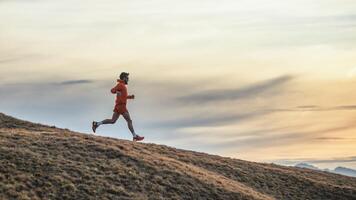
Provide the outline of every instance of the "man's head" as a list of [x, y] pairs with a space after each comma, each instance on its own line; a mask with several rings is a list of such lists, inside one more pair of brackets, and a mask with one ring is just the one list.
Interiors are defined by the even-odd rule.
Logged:
[[129, 79], [128, 75], [129, 77], [129, 73], [125, 72], [122, 72], [120, 75], [120, 80], [122, 80], [126, 83], [124, 84], [128, 84]]

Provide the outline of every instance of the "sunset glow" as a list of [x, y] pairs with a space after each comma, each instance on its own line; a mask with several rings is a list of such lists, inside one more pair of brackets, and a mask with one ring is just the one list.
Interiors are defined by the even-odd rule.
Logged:
[[[16, 0], [12, 1], [0, 1], [0, 112], [24, 119], [71, 129], [80, 132], [91, 133], [90, 121], [111, 116], [115, 98], [110, 92], [122, 70], [130, 72], [129, 93], [135, 94], [136, 99], [129, 102], [128, 107], [138, 133], [145, 135], [147, 142], [166, 145], [248, 160], [289, 164], [306, 161], [323, 168], [331, 168], [340, 165], [356, 169], [356, 1], [346, 0], [280, 0], [168, 1], [159, 0], [147, 1], [118, 1], [114, 0], [96, 1], [67, 0], [59, 1], [27, 1]], [[100, 135], [127, 139], [130, 135], [122, 118], [117, 125], [100, 128]]]

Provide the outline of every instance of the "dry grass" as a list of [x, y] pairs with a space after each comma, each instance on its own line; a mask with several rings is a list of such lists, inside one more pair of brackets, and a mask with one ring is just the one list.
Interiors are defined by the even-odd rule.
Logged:
[[72, 132], [68, 130], [36, 124], [15, 119], [0, 113], [0, 199], [166, 199], [330, 199], [356, 199], [356, 179], [339, 175], [303, 169], [285, 167], [269, 164], [256, 163], [182, 150], [160, 145], [138, 143], [110, 138], [100, 137]]

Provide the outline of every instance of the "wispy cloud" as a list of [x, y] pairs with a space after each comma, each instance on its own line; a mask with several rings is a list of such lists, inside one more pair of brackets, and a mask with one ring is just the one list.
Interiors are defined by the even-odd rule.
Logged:
[[338, 163], [344, 162], [342, 163], [351, 162], [356, 162], [356, 156], [351, 156], [353, 157], [337, 158], [329, 159], [325, 159], [317, 160], [319, 159], [312, 160], [308, 160], [308, 162], [315, 163], [327, 163], [340, 162]]
[[329, 108], [332, 110], [356, 110], [356, 105], [342, 105], [344, 106], [340, 106]]
[[15, 62], [22, 61], [35, 58], [39, 58], [48, 57], [48, 56], [36, 54], [30, 54], [26, 55], [18, 54], [20, 55], [4, 56], [0, 57], [0, 64], [5, 64]]
[[219, 149], [229, 149], [233, 148], [237, 146], [242, 149], [246, 150], [256, 148], [264, 148], [278, 145], [279, 146], [284, 146], [289, 145], [296, 142], [301, 141], [305, 139], [305, 135], [300, 132], [296, 131], [295, 132], [275, 133], [268, 133], [257, 135], [252, 135], [248, 138], [243, 137], [239, 138], [238, 136], [232, 137], [230, 138], [232, 139], [223, 139], [226, 141], [218, 141], [217, 139], [216, 143], [208, 144], [210, 146]]
[[279, 163], [290, 165], [292, 165], [303, 162], [308, 163], [316, 164], [329, 163], [345, 163], [356, 162], [356, 156], [352, 156], [348, 157], [339, 157], [327, 159], [308, 158], [294, 159], [284, 159], [274, 160], [274, 162]]
[[356, 105], [343, 105], [324, 107], [326, 106], [308, 105], [301, 105], [303, 106], [299, 106], [291, 108], [281, 108], [271, 109], [274, 110], [276, 112], [306, 112], [304, 111], [316, 112], [335, 111], [351, 111], [356, 110]]
[[263, 95], [269, 92], [273, 92], [274, 90], [283, 86], [288, 82], [292, 80], [295, 77], [288, 75], [282, 76], [265, 81], [247, 86], [242, 88], [231, 89], [213, 90], [198, 92], [177, 98], [177, 101], [186, 104], [201, 104], [214, 102], [231, 100], [244, 99], [261, 95]]
[[93, 81], [91, 80], [81, 79], [83, 80], [72, 80], [60, 82], [59, 85], [71, 85], [84, 84], [93, 83]]
[[[330, 133], [334, 133], [346, 130], [356, 129], [356, 124], [348, 124], [346, 125], [320, 129], [318, 130], [297, 130], [302, 128], [302, 126], [298, 128], [296, 127], [292, 128], [295, 130], [290, 130], [285, 128], [267, 129], [256, 130], [243, 132], [237, 132], [233, 135], [224, 136], [222, 140], [218, 138], [212, 142], [206, 142], [205, 146], [206, 145], [212, 148], [217, 149], [225, 149], [238, 147], [245, 150], [256, 148], [260, 148], [273, 147], [277, 146], [281, 147], [302, 142], [314, 140], [325, 140], [329, 137], [324, 137], [325, 134]], [[344, 139], [345, 140], [353, 139], [354, 138], [341, 137], [337, 137], [338, 140]]]
[[338, 140], [344, 140], [349, 138], [339, 137], [318, 137], [313, 139], [318, 140], [333, 140], [331, 141]]
[[[334, 127], [321, 129], [322, 130], [309, 131], [304, 134], [308, 135], [318, 135], [322, 134], [329, 133], [339, 132], [347, 130], [354, 129], [356, 128], [356, 124], [354, 123], [350, 124], [349, 124], [341, 126]], [[315, 137], [314, 139], [316, 139]]]
[[[275, 110], [265, 108], [261, 108], [254, 106], [253, 101], [258, 97], [270, 97], [277, 98], [288, 89], [287, 83], [292, 80], [295, 76], [285, 75], [234, 89], [226, 89], [199, 91], [202, 87], [206, 88], [213, 87], [208, 85], [209, 81], [201, 81], [197, 80], [192, 82], [164, 83], [159, 84], [155, 83], [139, 83], [149, 89], [154, 87], [154, 96], [159, 97], [160, 104], [157, 109], [159, 114], [163, 108], [171, 111], [174, 115], [167, 117], [163, 117], [159, 122], [152, 120], [147, 121], [149, 127], [157, 128], [157, 127], [166, 129], [171, 128], [206, 127], [218, 126], [236, 123], [243, 121], [252, 120], [275, 112]], [[242, 107], [233, 102], [237, 100], [247, 100], [252, 99], [251, 103]], [[170, 91], [185, 91], [188, 95], [176, 97], [182, 92], [174, 93]], [[229, 100], [232, 101], [220, 107], [216, 104]], [[160, 116], [167, 116], [165, 114]]]
[[11, 90], [15, 91], [13, 93], [25, 91], [28, 91], [28, 89], [32, 89], [30, 90], [34, 92], [41, 91], [45, 91], [53, 89], [54, 87], [58, 87], [76, 85], [80, 85], [93, 83], [95, 82], [94, 80], [86, 79], [79, 79], [77, 80], [55, 81], [46, 81], [27, 83], [29, 82], [22, 83], [18, 83], [4, 84], [0, 86], [0, 91], [3, 90]]
[[233, 114], [229, 113], [217, 114], [209, 116], [187, 116], [184, 118], [177, 119], [175, 120], [171, 120], [167, 121], [163, 120], [157, 123], [153, 123], [149, 125], [153, 127], [168, 128], [176, 128], [201, 127], [217, 126], [224, 125], [233, 123], [237, 123], [246, 120], [254, 119], [255, 118], [266, 115], [270, 113], [270, 111], [266, 111], [262, 110], [260, 111], [256, 111], [247, 113], [239, 114]]
[[0, 58], [0, 63], [5, 63], [14, 62], [20, 60], [22, 60], [22, 57], [14, 57], [10, 58]]
[[313, 109], [319, 107], [315, 105], [303, 105], [301, 106], [297, 106], [297, 108], [304, 109]]

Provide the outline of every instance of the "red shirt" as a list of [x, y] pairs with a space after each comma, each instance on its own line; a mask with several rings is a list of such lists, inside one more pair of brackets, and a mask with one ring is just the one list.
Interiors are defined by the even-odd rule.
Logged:
[[115, 87], [111, 89], [111, 93], [115, 94], [116, 93], [119, 91], [121, 94], [121, 95], [116, 97], [116, 105], [125, 104], [126, 104], [127, 100], [128, 99], [132, 99], [132, 96], [128, 94], [127, 88], [125, 82], [122, 80], [118, 80], [118, 84]]

